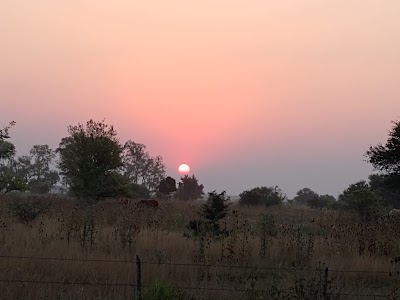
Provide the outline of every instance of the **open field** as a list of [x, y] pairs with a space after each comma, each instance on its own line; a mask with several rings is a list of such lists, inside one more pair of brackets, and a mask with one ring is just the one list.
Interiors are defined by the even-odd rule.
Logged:
[[[125, 202], [111, 199], [100, 202], [92, 208], [84, 208], [72, 199], [63, 198], [27, 196], [22, 199], [2, 196], [0, 204], [0, 266], [2, 273], [0, 280], [0, 296], [4, 299], [134, 299], [135, 269], [135, 256], [139, 255], [142, 261], [143, 292], [157, 284], [171, 286], [181, 293], [181, 299], [374, 299], [365, 295], [378, 295], [375, 299], [396, 299], [400, 294], [397, 290], [400, 286], [400, 263], [395, 258], [400, 255], [400, 218], [384, 216], [367, 223], [348, 213], [291, 206], [284, 206], [267, 208], [243, 207], [233, 203], [223, 225], [231, 234], [219, 239], [208, 236], [201, 238], [190, 236], [187, 226], [190, 220], [197, 219], [201, 206], [201, 202], [161, 201], [158, 209], [137, 207], [135, 200]], [[18, 220], [16, 210], [10, 209], [17, 201], [47, 207], [42, 214], [29, 223]], [[47, 259], [35, 259], [22, 257], [39, 257]]]

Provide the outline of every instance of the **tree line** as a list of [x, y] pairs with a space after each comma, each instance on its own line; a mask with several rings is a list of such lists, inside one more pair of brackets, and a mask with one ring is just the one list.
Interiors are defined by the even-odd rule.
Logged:
[[68, 126], [68, 136], [62, 138], [58, 148], [54, 150], [47, 145], [34, 145], [29, 155], [17, 157], [15, 146], [7, 140], [10, 139], [9, 131], [15, 122], [11, 123], [0, 130], [0, 192], [5, 193], [13, 191], [29, 191], [35, 193], [49, 193], [52, 187], [60, 182], [69, 195], [88, 200], [97, 200], [110, 197], [148, 198], [153, 197], [166, 198], [173, 194], [178, 198], [184, 200], [197, 199], [203, 195], [203, 185], [199, 184], [195, 176], [183, 176], [177, 186], [175, 179], [166, 175], [166, 169], [161, 156], [152, 157], [147, 150], [145, 145], [130, 140], [123, 144], [118, 139], [116, 130], [102, 121], [89, 120], [85, 125]]
[[[108, 197], [118, 197], [147, 198], [152, 197], [190, 200], [202, 197], [204, 188], [194, 176], [185, 175], [178, 184], [172, 177], [166, 175], [166, 169], [161, 156], [152, 157], [144, 144], [129, 140], [122, 145], [113, 126], [106, 125], [104, 121], [98, 122], [90, 120], [84, 125], [68, 126], [68, 135], [62, 139], [57, 149], [53, 150], [47, 145], [34, 145], [28, 155], [17, 157], [15, 146], [9, 141], [10, 137], [9, 131], [16, 123], [12, 122], [0, 130], [0, 192], [7, 193], [14, 190], [38, 193], [48, 193], [56, 183], [61, 182], [69, 194], [84, 199], [97, 200]], [[370, 146], [364, 155], [366, 161], [372, 164], [377, 174], [370, 175], [367, 181], [361, 181], [351, 184], [336, 199], [331, 195], [320, 195], [308, 188], [300, 189], [293, 199], [289, 199], [278, 186], [271, 187], [263, 186], [244, 191], [240, 195], [239, 204], [268, 206], [281, 204], [285, 202], [304, 205], [316, 208], [345, 209], [354, 211], [366, 218], [386, 207], [400, 207], [400, 121], [394, 122], [386, 143]], [[58, 161], [54, 160], [58, 154]]]

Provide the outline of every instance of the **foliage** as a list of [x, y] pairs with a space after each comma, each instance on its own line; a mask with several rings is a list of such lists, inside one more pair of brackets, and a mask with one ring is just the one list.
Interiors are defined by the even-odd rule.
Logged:
[[306, 205], [310, 201], [315, 201], [315, 199], [318, 199], [319, 195], [315, 192], [313, 191], [309, 188], [303, 188], [296, 193], [296, 197], [293, 199], [296, 203]]
[[336, 203], [336, 200], [334, 196], [326, 194], [327, 195], [319, 195], [318, 197], [314, 197], [308, 200], [306, 205], [316, 209], [330, 207]]
[[339, 197], [339, 203], [344, 204], [344, 208], [357, 213], [364, 219], [368, 219], [373, 216], [378, 214], [382, 209], [382, 203], [378, 196], [373, 192], [368, 184], [364, 181], [360, 181], [350, 185]]
[[165, 172], [165, 166], [161, 156], [151, 157], [147, 150], [145, 144], [136, 143], [130, 140], [125, 143], [123, 150], [123, 157], [122, 155], [123, 163], [124, 175], [128, 177], [133, 183], [143, 185], [147, 187], [150, 191], [154, 192], [157, 188], [160, 182], [164, 178]]
[[8, 174], [0, 174], [0, 192], [4, 193], [8, 193], [12, 191], [25, 191], [27, 187], [24, 179], [20, 177]]
[[8, 130], [16, 123], [12, 121], [9, 125], [0, 130], [0, 193], [7, 193], [15, 190], [18, 191], [24, 191], [26, 188], [26, 184], [25, 180], [16, 174], [14, 169], [14, 157], [16, 153], [15, 146], [11, 143], [4, 140], [10, 138]]
[[18, 183], [26, 182], [28, 190], [35, 193], [48, 193], [53, 185], [58, 182], [59, 178], [58, 172], [54, 170], [50, 170], [50, 165], [55, 156], [54, 151], [47, 145], [35, 145], [31, 150], [29, 156], [22, 156], [15, 160], [13, 156], [8, 157], [8, 164], [0, 166], [2, 171], [19, 179], [13, 181]]
[[258, 187], [243, 192], [238, 196], [240, 197], [239, 204], [244, 205], [260, 205], [269, 206], [282, 204], [286, 197], [283, 193], [280, 188], [276, 186], [277, 187]]
[[104, 197], [120, 197], [118, 196], [133, 198], [137, 198], [146, 199], [150, 198], [150, 192], [145, 186], [133, 183], [125, 176], [119, 173], [114, 171], [108, 176], [104, 182], [105, 186], [102, 194], [99, 194], [99, 196]]
[[224, 191], [218, 194], [214, 191], [209, 193], [209, 196], [207, 202], [201, 206], [202, 210], [200, 214], [200, 220], [194, 220], [189, 222], [189, 228], [193, 236], [197, 237], [198, 236], [210, 235], [214, 237], [218, 237], [227, 234], [226, 229], [221, 229], [221, 222], [226, 216], [230, 205], [226, 202], [230, 199], [226, 197], [226, 192]]
[[28, 190], [35, 193], [49, 193], [51, 188], [57, 183], [59, 179], [59, 175], [57, 171], [49, 169], [55, 157], [55, 152], [47, 145], [34, 145], [30, 151], [30, 156], [26, 156], [20, 157], [16, 163], [16, 171], [19, 175], [24, 177], [28, 185]]
[[20, 222], [27, 224], [31, 222], [41, 215], [47, 211], [49, 207], [49, 203], [41, 199], [33, 198], [28, 198], [26, 199], [20, 198], [18, 199], [14, 199], [8, 206], [9, 212]]
[[185, 200], [194, 200], [199, 198], [205, 193], [203, 192], [204, 186], [201, 184], [199, 184], [197, 179], [193, 174], [191, 177], [188, 175], [184, 175], [186, 176], [181, 177], [181, 182], [179, 182], [178, 187], [176, 194], [176, 198], [178, 199]]
[[276, 236], [278, 231], [275, 220], [274, 216], [267, 214], [261, 214], [258, 220], [258, 224], [260, 235], [260, 245], [261, 245], [259, 253], [261, 257], [265, 257], [271, 245], [271, 237], [272, 237]]
[[156, 283], [143, 289], [142, 295], [142, 299], [145, 300], [181, 300], [184, 298], [183, 297], [179, 291], [172, 286], [166, 283]]
[[319, 264], [314, 273], [310, 278], [305, 277], [304, 275], [300, 275], [295, 281], [294, 285], [290, 289], [291, 295], [288, 299], [305, 300], [313, 300], [326, 299], [333, 300], [340, 299], [340, 293], [337, 287], [334, 283], [334, 279], [329, 279], [327, 266], [326, 268], [324, 264], [320, 263]]
[[394, 186], [399, 186], [400, 180], [400, 121], [395, 121], [397, 122], [393, 122], [393, 126], [389, 132], [389, 136], [385, 146], [380, 143], [375, 146], [370, 146], [368, 150], [365, 154], [367, 161], [373, 165], [374, 169], [379, 171], [388, 176], [388, 183]]
[[98, 198], [107, 193], [106, 187], [106, 183], [112, 173], [122, 166], [121, 154], [122, 152], [122, 147], [116, 137], [117, 133], [112, 126], [108, 126], [103, 122], [97, 122], [90, 120], [85, 125], [79, 124], [76, 126], [69, 126], [68, 129], [69, 136], [62, 139], [57, 151], [60, 155], [59, 167], [63, 175], [67, 177], [72, 191], [76, 196], [84, 198]]
[[159, 182], [158, 190], [164, 197], [169, 195], [177, 190], [176, 185], [176, 180], [169, 176]]
[[396, 207], [396, 208], [400, 207], [400, 187], [396, 187], [391, 185], [390, 180], [390, 176], [381, 174], [372, 174], [368, 177], [369, 181], [369, 185], [372, 191], [381, 198], [384, 206], [389, 207]]
[[202, 212], [201, 214], [204, 219], [207, 220], [210, 233], [215, 236], [218, 236], [222, 234], [226, 233], [224, 229], [222, 231], [220, 221], [224, 219], [226, 216], [230, 205], [226, 202], [230, 199], [226, 197], [226, 192], [224, 191], [218, 195], [215, 191], [209, 193], [208, 199], [206, 203], [202, 205]]
[[15, 125], [15, 121], [10, 122], [7, 126], [6, 126], [0, 129], [0, 141], [2, 141], [10, 138], [9, 133], [9, 129]]
[[15, 146], [10, 142], [6, 141], [0, 140], [0, 160], [9, 160], [13, 157], [15, 156], [16, 152]]

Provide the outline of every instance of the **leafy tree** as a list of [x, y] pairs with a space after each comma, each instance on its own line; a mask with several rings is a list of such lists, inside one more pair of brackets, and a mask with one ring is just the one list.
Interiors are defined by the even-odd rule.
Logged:
[[9, 160], [13, 158], [15, 156], [16, 152], [15, 146], [10, 142], [2, 140], [0, 140], [0, 160]]
[[50, 166], [55, 157], [55, 152], [47, 145], [34, 145], [30, 152], [30, 159], [34, 161], [28, 163], [26, 159], [27, 167], [30, 172], [28, 174], [30, 175], [28, 181], [29, 190], [33, 192], [40, 193], [48, 193], [52, 187], [58, 182], [59, 178], [58, 172], [54, 170], [50, 170]]
[[1, 129], [0, 130], [0, 193], [7, 193], [14, 190], [23, 191], [26, 189], [26, 184], [24, 180], [15, 173], [14, 166], [14, 157], [16, 153], [15, 146], [11, 143], [5, 140], [10, 138], [9, 133], [9, 129], [16, 123], [12, 121], [9, 125]]
[[15, 161], [15, 171], [17, 175], [23, 178], [28, 182], [32, 175], [32, 164], [31, 160], [32, 160], [31, 156], [25, 155], [24, 156], [17, 157], [19, 158]]
[[375, 146], [370, 146], [368, 151], [364, 154], [368, 162], [372, 164], [375, 170], [379, 171], [383, 174], [387, 176], [385, 179], [390, 186], [397, 188], [400, 186], [400, 121], [395, 121], [397, 122], [393, 122], [393, 127], [389, 132], [389, 136], [387, 141], [385, 145], [380, 144], [380, 143]]
[[15, 125], [15, 121], [10, 122], [7, 126], [6, 126], [1, 129], [0, 130], [0, 141], [3, 141], [10, 138], [9, 133], [9, 129]]
[[14, 157], [16, 153], [15, 148], [15, 146], [11, 143], [7, 141], [0, 141], [0, 174], [5, 175], [5, 174], [10, 175], [15, 175], [13, 166], [14, 164]]
[[176, 198], [178, 199], [185, 200], [194, 200], [199, 198], [205, 193], [203, 192], [204, 186], [201, 184], [199, 184], [197, 179], [193, 174], [191, 177], [188, 175], [184, 175], [186, 176], [181, 177], [181, 182], [179, 182], [178, 187], [176, 194]]
[[400, 208], [400, 187], [396, 187], [390, 184], [390, 180], [388, 175], [378, 174], [372, 174], [368, 177], [371, 190], [382, 199], [384, 206], [389, 207], [393, 207]]
[[238, 196], [240, 197], [239, 202], [240, 205], [260, 205], [269, 206], [282, 204], [286, 197], [283, 193], [280, 188], [276, 186], [277, 187], [258, 187], [243, 192]]
[[160, 182], [164, 178], [165, 172], [165, 166], [161, 156], [157, 156], [152, 158], [146, 149], [145, 145], [130, 140], [125, 143], [123, 151], [123, 163], [124, 175], [128, 177], [133, 183], [138, 184], [145, 185], [148, 189], [152, 191], [156, 190]]
[[124, 175], [128, 177], [132, 182], [137, 184], [141, 182], [142, 177], [145, 172], [145, 167], [150, 157], [149, 153], [146, 151], [146, 147], [144, 144], [136, 143], [130, 140], [124, 144], [123, 155]]
[[67, 177], [71, 190], [76, 196], [89, 199], [97, 199], [106, 193], [107, 184], [106, 183], [110, 176], [122, 166], [122, 161], [121, 156], [123, 147], [120, 144], [116, 136], [117, 134], [113, 127], [105, 124], [104, 121], [98, 122], [91, 120], [84, 125], [80, 124], [76, 126], [69, 126], [68, 129], [69, 136], [62, 139], [57, 150], [60, 156], [59, 167], [63, 175]]
[[176, 185], [176, 180], [169, 176], [159, 182], [158, 190], [164, 197], [169, 195], [177, 190]]
[[157, 156], [154, 158], [150, 158], [146, 166], [145, 171], [143, 176], [143, 180], [142, 184], [147, 187], [147, 188], [153, 192], [156, 191], [157, 188], [161, 180], [164, 178], [165, 174], [165, 166], [163, 162], [163, 160], [161, 156]]
[[10, 173], [23, 179], [27, 184], [27, 189], [32, 192], [37, 193], [48, 193], [53, 185], [58, 182], [59, 178], [58, 172], [50, 169], [50, 165], [55, 156], [54, 151], [47, 145], [35, 145], [31, 150], [29, 156], [21, 156], [16, 160], [12, 157], [10, 160], [9, 167]]
[[339, 197], [338, 202], [343, 205], [342, 207], [349, 210], [357, 213], [364, 219], [368, 219], [377, 214], [382, 210], [382, 202], [376, 193], [374, 193], [368, 184], [364, 181], [360, 181], [350, 185]]
[[316, 192], [313, 191], [309, 188], [303, 188], [296, 193], [296, 197], [293, 199], [296, 203], [306, 205], [310, 201], [314, 201], [318, 200], [319, 196]]
[[321, 208], [330, 207], [336, 203], [336, 200], [334, 196], [330, 195], [320, 195], [320, 196], [312, 198], [307, 201], [307, 206], [309, 206], [316, 209]]
[[55, 152], [47, 145], [35, 145], [30, 151], [33, 161], [33, 174], [38, 178], [42, 178], [44, 177], [46, 173], [48, 173], [50, 169], [50, 165], [55, 157]]

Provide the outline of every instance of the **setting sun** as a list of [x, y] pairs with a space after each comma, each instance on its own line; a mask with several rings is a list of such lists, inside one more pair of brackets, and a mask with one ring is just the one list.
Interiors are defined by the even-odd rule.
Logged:
[[188, 174], [190, 172], [190, 168], [189, 165], [185, 164], [181, 164], [178, 169], [179, 173], [184, 174]]

